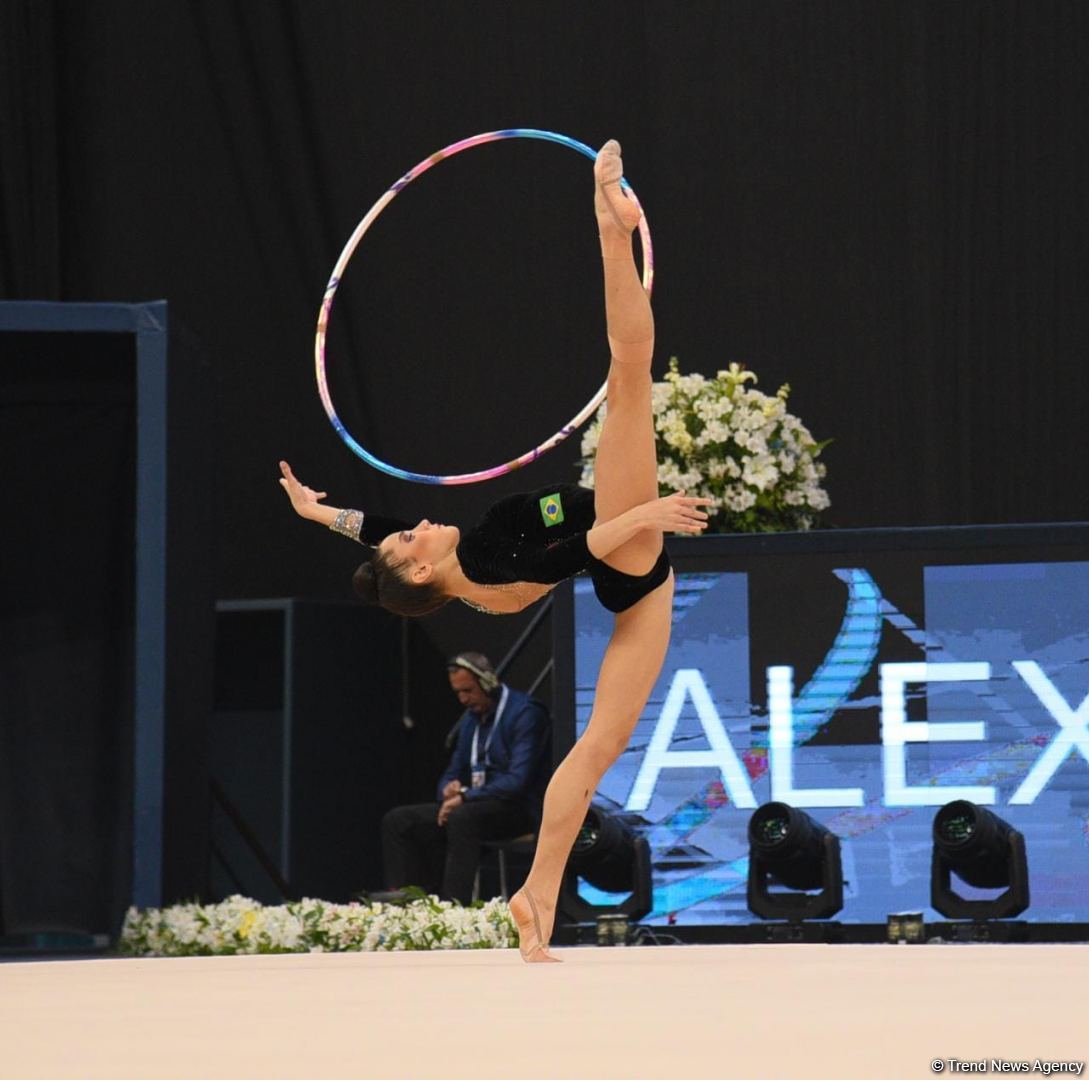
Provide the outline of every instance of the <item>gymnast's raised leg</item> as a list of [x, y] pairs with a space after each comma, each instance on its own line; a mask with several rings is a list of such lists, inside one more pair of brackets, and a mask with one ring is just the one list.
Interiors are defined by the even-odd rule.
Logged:
[[[669, 641], [672, 612], [673, 575], [616, 617], [614, 630], [601, 665], [590, 722], [584, 734], [557, 769], [546, 792], [543, 818], [534, 862], [523, 889], [510, 899], [511, 913], [519, 929], [521, 954], [527, 962], [554, 962], [547, 948], [554, 922], [557, 895], [569, 853], [599, 781], [626, 746], [660, 671]], [[637, 207], [620, 189], [622, 170], [619, 145], [612, 140], [602, 148], [595, 163], [595, 210], [602, 247], [607, 327], [611, 354], [606, 417], [595, 462], [595, 513], [600, 523], [658, 497], [657, 468], [651, 399], [654, 329], [652, 311], [634, 262], [631, 234], [640, 219]], [[604, 558], [608, 565], [629, 575], [644, 575], [654, 567], [662, 548], [662, 533], [643, 531]]]

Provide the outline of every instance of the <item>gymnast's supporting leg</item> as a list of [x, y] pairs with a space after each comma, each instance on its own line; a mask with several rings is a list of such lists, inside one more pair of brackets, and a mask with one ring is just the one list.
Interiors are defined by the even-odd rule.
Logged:
[[[589, 727], [558, 768], [546, 792], [543, 819], [533, 866], [521, 892], [511, 898], [511, 912], [518, 926], [523, 959], [533, 962], [552, 960], [546, 948], [554, 923], [556, 899], [569, 852], [600, 780], [625, 747], [656, 680], [668, 646], [672, 613], [673, 578], [617, 616], [599, 675]], [[639, 212], [619, 191], [619, 151], [607, 143], [594, 167], [598, 185], [595, 203], [602, 243], [608, 331], [611, 351], [607, 417], [595, 464], [596, 509], [598, 520], [607, 520], [635, 505], [657, 498], [657, 468], [652, 417], [650, 364], [653, 350], [653, 321], [649, 303], [635, 269], [630, 236]], [[661, 534], [641, 534], [607, 557], [607, 563], [629, 574], [643, 574], [651, 569], [661, 550]]]
[[532, 962], [551, 959], [545, 947], [552, 933], [557, 895], [570, 851], [601, 778], [625, 748], [657, 678], [669, 641], [672, 614], [673, 576], [627, 611], [616, 616], [616, 623], [600, 669], [589, 726], [555, 772], [546, 792], [543, 818], [533, 865], [521, 892], [511, 899], [511, 911], [519, 930], [523, 958]]

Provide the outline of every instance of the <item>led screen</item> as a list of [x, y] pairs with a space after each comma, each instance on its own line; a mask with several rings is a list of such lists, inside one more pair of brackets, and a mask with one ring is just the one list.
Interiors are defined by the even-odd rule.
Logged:
[[[774, 798], [802, 808], [841, 838], [845, 890], [841, 922], [882, 923], [891, 912], [921, 909], [930, 920], [942, 917], [930, 909], [931, 824], [938, 806], [962, 797], [990, 808], [1026, 837], [1032, 902], [1022, 919], [1089, 922], [1089, 561], [1048, 560], [1007, 549], [751, 555], [707, 560], [675, 559], [678, 569], [671, 646], [660, 677], [627, 749], [598, 787], [597, 804], [625, 815], [650, 842], [654, 871], [653, 924], [724, 924], [754, 921], [745, 904], [748, 861], [747, 822], [754, 808]], [[612, 616], [598, 605], [588, 580], [574, 583], [571, 635], [576, 734], [581, 734], [590, 716], [597, 672], [612, 628]], [[615, 899], [582, 881], [579, 892], [593, 904]], [[956, 891], [969, 900], [996, 895], [953, 880]]]

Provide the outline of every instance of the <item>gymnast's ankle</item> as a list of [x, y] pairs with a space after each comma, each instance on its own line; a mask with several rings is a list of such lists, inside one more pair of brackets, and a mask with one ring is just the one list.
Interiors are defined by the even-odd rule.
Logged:
[[527, 963], [540, 963], [559, 962], [558, 958], [552, 956], [548, 948], [554, 917], [554, 905], [550, 908], [539, 902], [525, 885], [509, 901], [510, 913], [518, 932], [519, 938], [518, 946], [523, 961]]

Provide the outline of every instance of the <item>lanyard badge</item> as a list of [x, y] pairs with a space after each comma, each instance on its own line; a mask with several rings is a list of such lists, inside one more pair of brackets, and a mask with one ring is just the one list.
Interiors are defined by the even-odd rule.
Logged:
[[507, 700], [509, 692], [507, 687], [503, 686], [493, 722], [484, 747], [482, 760], [479, 751], [479, 743], [480, 725], [474, 730], [471, 752], [471, 788], [477, 789], [485, 786], [487, 779], [488, 751], [499, 725]]

